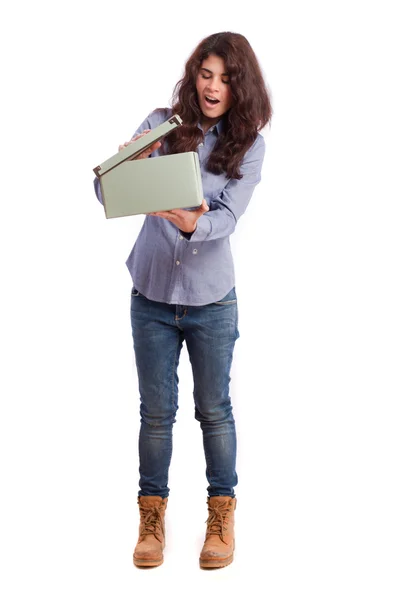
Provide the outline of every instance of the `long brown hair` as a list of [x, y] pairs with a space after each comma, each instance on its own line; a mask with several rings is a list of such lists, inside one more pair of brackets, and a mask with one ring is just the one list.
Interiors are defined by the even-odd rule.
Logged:
[[177, 153], [195, 151], [198, 145], [203, 139], [203, 134], [197, 126], [202, 116], [197, 96], [196, 85], [197, 76], [202, 63], [211, 53], [224, 59], [226, 70], [229, 76], [233, 103], [232, 107], [223, 116], [223, 126], [216, 143], [207, 163], [207, 170], [215, 174], [226, 173], [229, 178], [242, 179], [239, 168], [246, 151], [250, 148], [256, 139], [257, 133], [272, 119], [272, 108], [269, 96], [256, 55], [246, 38], [241, 34], [229, 32], [222, 32], [210, 36], [202, 40], [186, 62], [184, 76], [175, 86], [172, 99], [172, 110], [182, 118], [183, 124], [166, 137], [166, 143], [159, 149], [163, 153]]

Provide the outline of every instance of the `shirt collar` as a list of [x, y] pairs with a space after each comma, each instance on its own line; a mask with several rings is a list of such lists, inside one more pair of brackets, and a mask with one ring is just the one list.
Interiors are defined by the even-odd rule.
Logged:
[[[210, 128], [208, 129], [207, 133], [215, 131], [218, 136], [221, 133], [223, 125], [223, 119], [221, 118], [217, 123]], [[202, 132], [203, 130], [201, 123], [198, 123], [198, 128], [201, 129]]]

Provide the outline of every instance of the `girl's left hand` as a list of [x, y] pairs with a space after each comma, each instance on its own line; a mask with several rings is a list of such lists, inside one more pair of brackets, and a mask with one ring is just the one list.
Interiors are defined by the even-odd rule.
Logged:
[[205, 213], [209, 211], [209, 207], [205, 199], [203, 199], [201, 206], [197, 209], [193, 211], [189, 211], [181, 209], [175, 209], [167, 211], [162, 211], [147, 213], [151, 216], [156, 216], [164, 218], [175, 224], [177, 228], [186, 233], [194, 232], [196, 228], [198, 219]]

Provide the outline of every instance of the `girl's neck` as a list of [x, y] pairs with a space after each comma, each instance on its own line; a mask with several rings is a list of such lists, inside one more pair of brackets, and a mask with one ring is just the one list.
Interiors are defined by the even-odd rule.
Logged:
[[210, 119], [205, 117], [202, 117], [201, 122], [201, 124], [204, 134], [214, 125], [220, 120], [220, 117], [214, 119]]

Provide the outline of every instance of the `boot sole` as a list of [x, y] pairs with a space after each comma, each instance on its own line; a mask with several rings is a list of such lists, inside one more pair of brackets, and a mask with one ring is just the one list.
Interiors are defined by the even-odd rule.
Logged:
[[134, 566], [139, 567], [155, 567], [160, 566], [163, 562], [163, 557], [160, 561], [156, 560], [149, 560], [137, 559], [133, 556], [133, 562]]
[[217, 561], [215, 560], [206, 561], [199, 559], [200, 568], [204, 569], [221, 568], [230, 565], [233, 561], [233, 555], [226, 559]]

